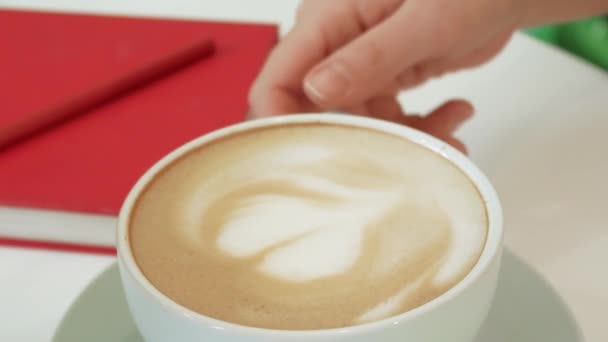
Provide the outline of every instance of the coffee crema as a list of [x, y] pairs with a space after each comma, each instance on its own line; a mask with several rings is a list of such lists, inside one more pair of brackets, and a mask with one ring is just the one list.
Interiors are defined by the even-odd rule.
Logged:
[[136, 262], [148, 280], [163, 294], [189, 309], [217, 319], [249, 326], [287, 330], [338, 328], [371, 322], [405, 312], [436, 298], [464, 278], [478, 260], [486, 239], [487, 219], [483, 200], [469, 178], [445, 158], [406, 139], [369, 129], [333, 124], [290, 124], [245, 131], [198, 147], [170, 164], [149, 183], [134, 205], [129, 225], [130, 242]]

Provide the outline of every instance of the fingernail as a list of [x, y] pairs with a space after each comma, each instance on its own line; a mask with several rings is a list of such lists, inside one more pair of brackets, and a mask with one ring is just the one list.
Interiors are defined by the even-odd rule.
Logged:
[[343, 97], [349, 92], [351, 85], [351, 80], [345, 69], [339, 64], [334, 62], [315, 71], [305, 80], [304, 86], [308, 95], [318, 102], [330, 102], [338, 100]]

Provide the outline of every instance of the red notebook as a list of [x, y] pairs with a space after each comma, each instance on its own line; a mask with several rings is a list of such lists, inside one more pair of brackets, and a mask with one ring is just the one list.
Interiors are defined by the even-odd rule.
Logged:
[[247, 110], [246, 96], [250, 85], [277, 38], [276, 26], [270, 25], [153, 19], [13, 11], [2, 10], [0, 14], [0, 125], [8, 124], [53, 103], [61, 102], [85, 87], [93, 86], [203, 38], [212, 38], [216, 48], [214, 55], [105, 105], [10, 147], [0, 151], [0, 205], [107, 214], [117, 214], [124, 197], [141, 174], [161, 157], [182, 144], [207, 132], [242, 120]]

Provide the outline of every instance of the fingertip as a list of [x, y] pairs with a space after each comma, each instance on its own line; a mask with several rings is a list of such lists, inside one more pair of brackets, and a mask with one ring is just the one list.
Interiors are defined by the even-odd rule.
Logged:
[[339, 104], [349, 93], [353, 85], [352, 80], [346, 68], [340, 62], [334, 61], [329, 61], [320, 64], [312, 69], [304, 78], [302, 86], [307, 97], [315, 104], [325, 107]]
[[474, 107], [466, 100], [457, 99], [455, 100], [451, 100], [445, 103], [433, 111], [427, 118], [427, 120], [437, 127], [441, 127], [445, 131], [454, 131], [465, 122], [469, 120], [474, 115]]
[[250, 118], [258, 118], [288, 114], [314, 112], [319, 110], [319, 107], [309, 101], [301, 91], [292, 91], [287, 89], [277, 88], [273, 88], [255, 94], [249, 99], [250, 109]]
[[446, 142], [456, 149], [463, 153], [463, 154], [468, 155], [468, 150], [465, 144], [459, 140], [454, 138], [452, 139], [448, 139]]
[[249, 108], [246, 117], [248, 119], [254, 119], [263, 117], [269, 115], [265, 113], [272, 112], [267, 109], [268, 105], [263, 99], [267, 96], [262, 92], [258, 91], [254, 85], [250, 91], [248, 95], [248, 102]]
[[278, 114], [281, 112], [280, 100], [278, 100], [268, 93], [266, 92], [261, 92], [251, 91], [248, 101], [249, 103], [249, 109], [247, 117], [249, 119], [254, 119], [259, 118], [266, 117]]
[[454, 99], [447, 102], [437, 109], [437, 111], [442, 111], [450, 114], [464, 120], [469, 118], [473, 116], [474, 112], [474, 108], [472, 104], [468, 101], [464, 99]]
[[307, 77], [304, 81], [303, 84], [303, 89], [306, 95], [310, 100], [310, 101], [319, 105], [323, 105], [326, 100], [325, 96], [323, 95]]
[[458, 99], [454, 100], [456, 104], [462, 108], [458, 109], [465, 115], [467, 116], [467, 118], [471, 117], [474, 115], [475, 109], [471, 102], [468, 101], [464, 99]]

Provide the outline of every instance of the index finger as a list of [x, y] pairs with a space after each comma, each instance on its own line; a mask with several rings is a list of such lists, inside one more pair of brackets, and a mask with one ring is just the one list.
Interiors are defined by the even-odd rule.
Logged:
[[315, 106], [306, 97], [302, 89], [302, 80], [310, 69], [324, 57], [325, 51], [324, 41], [319, 30], [301, 25], [296, 24], [293, 30], [288, 33], [273, 50], [249, 92], [249, 100], [251, 116], [258, 117], [313, 110]]

